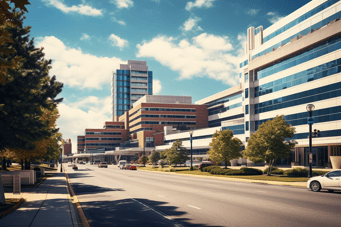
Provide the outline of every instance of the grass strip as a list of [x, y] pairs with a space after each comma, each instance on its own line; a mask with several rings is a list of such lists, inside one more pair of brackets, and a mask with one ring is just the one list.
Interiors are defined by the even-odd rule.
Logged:
[[17, 209], [25, 200], [23, 198], [19, 199], [11, 198], [10, 199], [6, 199], [6, 204], [0, 204], [0, 219], [1, 219]]

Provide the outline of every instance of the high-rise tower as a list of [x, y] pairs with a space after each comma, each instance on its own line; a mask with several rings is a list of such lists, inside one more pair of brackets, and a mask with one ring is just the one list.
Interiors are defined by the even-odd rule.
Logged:
[[120, 69], [117, 69], [113, 75], [112, 82], [112, 101], [113, 121], [117, 121], [119, 116], [123, 115], [125, 111], [129, 111], [133, 107], [133, 103], [145, 95], [152, 95], [152, 71], [148, 71], [148, 67], [145, 61], [128, 60], [128, 64], [120, 64]]

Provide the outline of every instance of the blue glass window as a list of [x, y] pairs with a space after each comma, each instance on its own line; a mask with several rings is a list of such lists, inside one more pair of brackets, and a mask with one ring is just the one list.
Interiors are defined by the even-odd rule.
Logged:
[[215, 120], [209, 121], [208, 123], [209, 127], [214, 127], [221, 126], [221, 122], [224, 121], [235, 119], [244, 117], [244, 114], [239, 114], [237, 115], [236, 115], [228, 117], [222, 118]]
[[220, 104], [228, 102], [232, 100], [234, 100], [242, 97], [242, 93], [236, 93], [236, 94], [221, 98], [211, 102], [207, 103], [206, 105], [209, 107]]
[[245, 82], [248, 82], [249, 80], [248, 73], [246, 73], [245, 76]]
[[246, 88], [245, 91], [245, 99], [249, 98], [248, 97], [248, 88]]
[[246, 115], [249, 114], [249, 105], [245, 105], [245, 113]]
[[249, 131], [249, 121], [246, 121], [245, 124], [245, 131]]

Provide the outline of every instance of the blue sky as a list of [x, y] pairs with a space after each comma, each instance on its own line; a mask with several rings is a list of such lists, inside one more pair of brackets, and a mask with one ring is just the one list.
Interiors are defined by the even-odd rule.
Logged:
[[57, 80], [64, 83], [64, 89], [60, 96], [64, 98], [64, 102], [58, 107], [61, 116], [57, 122], [64, 139], [71, 138], [73, 145], [73, 152], [76, 153], [77, 135], [83, 135], [85, 128], [102, 128], [104, 121], [111, 121], [111, 82], [112, 72], [119, 68], [119, 64], [125, 63], [129, 60], [145, 60], [154, 77], [154, 94], [163, 95], [192, 95], [192, 103], [238, 84], [238, 65], [244, 50], [243, 48], [247, 28], [251, 26], [257, 27], [262, 25], [264, 29], [309, 2], [308, 0], [293, 0], [281, 1], [261, 0], [245, 1], [213, 0], [66, 0], [31, 0], [26, 15], [25, 26], [31, 26], [31, 38], [35, 39], [36, 46], [43, 47], [47, 58], [54, 61], [49, 75], [56, 75]]

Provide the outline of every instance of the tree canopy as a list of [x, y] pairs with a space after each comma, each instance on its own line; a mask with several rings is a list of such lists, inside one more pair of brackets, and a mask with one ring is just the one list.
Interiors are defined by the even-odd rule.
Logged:
[[144, 165], [145, 167], [145, 165], [148, 161], [148, 157], [144, 155], [142, 155], [138, 160], [138, 162]]
[[172, 145], [172, 147], [170, 148], [165, 150], [164, 154], [170, 165], [182, 162], [185, 162], [188, 158], [188, 152], [186, 148], [182, 147], [182, 141], [180, 140], [176, 140]]
[[279, 158], [283, 159], [290, 157], [291, 151], [295, 147], [295, 143], [287, 139], [294, 137], [295, 132], [295, 128], [287, 123], [284, 118], [284, 114], [280, 116], [277, 116], [273, 119], [266, 122], [260, 125], [256, 133], [252, 134], [248, 142], [247, 148], [243, 152], [243, 156], [248, 159], [256, 163], [265, 161], [270, 164], [268, 174], [271, 175], [271, 168], [275, 160]]
[[61, 102], [62, 98], [56, 98], [58, 94], [62, 91], [63, 84], [57, 81], [55, 76], [49, 77], [49, 72], [52, 61], [44, 59], [43, 47], [39, 49], [34, 46], [33, 39], [29, 40], [30, 27], [23, 27], [23, 21], [25, 18], [22, 12], [13, 11], [13, 19], [19, 23], [6, 22], [1, 27], [1, 31], [7, 31], [15, 42], [10, 42], [0, 45], [0, 48], [10, 49], [15, 51], [2, 53], [1, 58], [10, 61], [20, 56], [20, 60], [14, 68], [8, 68], [4, 75], [5, 83], [0, 84], [0, 124], [2, 128], [0, 132], [0, 150], [8, 149], [35, 150], [37, 141], [50, 138], [58, 129], [49, 127], [49, 122], [42, 118], [45, 109], [50, 110], [55, 109], [57, 104]]
[[155, 165], [158, 160], [159, 162], [160, 158], [160, 152], [154, 151], [155, 152], [151, 152], [153, 153], [149, 155], [149, 161], [153, 164]]
[[223, 160], [225, 163], [225, 168], [227, 168], [227, 163], [231, 160], [239, 158], [242, 156], [240, 149], [242, 142], [237, 138], [233, 137], [233, 132], [228, 129], [226, 130], [220, 131], [216, 131], [212, 136], [212, 141], [209, 145], [213, 147], [209, 149], [209, 150], [207, 154], [209, 155], [210, 159], [216, 162], [217, 163], [221, 163]]

